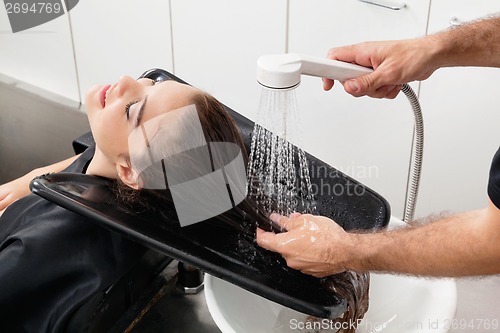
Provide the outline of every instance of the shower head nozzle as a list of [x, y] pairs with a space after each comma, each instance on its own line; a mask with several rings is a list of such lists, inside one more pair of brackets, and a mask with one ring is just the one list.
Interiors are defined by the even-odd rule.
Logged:
[[301, 79], [301, 75], [307, 75], [343, 81], [371, 73], [372, 69], [349, 63], [324, 58], [308, 56], [296, 54], [279, 54], [277, 55], [268, 55], [262, 56], [258, 59], [257, 80], [261, 85], [269, 89], [280, 90], [287, 90], [296, 88], [299, 84]]
[[270, 89], [286, 90], [295, 88], [300, 83], [301, 69], [302, 66], [300, 56], [296, 54], [281, 54], [277, 55], [268, 55], [260, 57], [257, 62], [258, 65], [257, 70], [257, 81], [263, 86]]

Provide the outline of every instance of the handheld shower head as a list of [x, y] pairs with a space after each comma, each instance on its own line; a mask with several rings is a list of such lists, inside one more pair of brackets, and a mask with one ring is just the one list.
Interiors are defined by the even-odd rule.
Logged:
[[299, 85], [301, 79], [301, 75], [307, 75], [343, 81], [371, 73], [372, 69], [344, 62], [324, 58], [295, 54], [281, 54], [277, 55], [268, 55], [262, 56], [258, 59], [257, 80], [261, 85], [269, 89], [273, 89], [284, 90], [293, 89]]
[[[290, 90], [296, 88], [299, 84], [301, 79], [301, 75], [307, 75], [331, 79], [335, 80], [344, 81], [371, 73], [373, 69], [349, 63], [317, 57], [308, 56], [296, 54], [281, 54], [277, 55], [268, 55], [262, 56], [258, 59], [257, 80], [264, 87], [271, 90]], [[415, 119], [414, 135], [415, 139], [415, 143], [412, 148], [411, 173], [413, 174], [409, 178], [403, 221], [407, 222], [413, 219], [419, 187], [423, 152], [423, 120], [419, 102], [417, 96], [408, 84], [403, 84], [401, 90], [406, 96], [411, 104]]]

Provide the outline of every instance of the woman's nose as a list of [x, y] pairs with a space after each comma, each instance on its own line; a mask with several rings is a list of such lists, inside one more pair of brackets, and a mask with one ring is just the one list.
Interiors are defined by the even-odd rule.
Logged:
[[129, 76], [121, 76], [118, 82], [117, 91], [117, 95], [120, 96], [124, 95], [127, 92], [134, 92], [140, 85], [137, 81]]

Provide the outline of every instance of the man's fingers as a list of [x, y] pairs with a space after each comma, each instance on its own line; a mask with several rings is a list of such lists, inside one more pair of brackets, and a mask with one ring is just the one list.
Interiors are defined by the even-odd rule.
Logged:
[[389, 99], [393, 99], [396, 98], [400, 91], [401, 91], [402, 85], [396, 85], [395, 88], [388, 92], [388, 93], [385, 98]]
[[273, 213], [270, 215], [270, 219], [278, 224], [282, 227], [287, 230], [290, 230], [290, 220], [294, 218], [290, 217], [288, 217], [281, 215], [277, 213]]
[[327, 58], [334, 60], [337, 60], [351, 63], [355, 63], [356, 61], [356, 53], [353, 47], [354, 46], [345, 46], [343, 47], [333, 48], [328, 51]]
[[272, 213], [270, 217], [273, 221], [279, 224], [280, 226], [289, 231], [300, 227], [304, 225], [306, 216], [299, 213], [292, 213], [289, 218], [276, 213]]
[[356, 97], [365, 96], [363, 95], [368, 95], [373, 91], [377, 89], [376, 84], [377, 82], [375, 72], [370, 74], [364, 75], [357, 78], [346, 81], [344, 86], [346, 91], [350, 94]]
[[361, 76], [354, 79], [349, 80], [344, 83], [344, 88], [346, 92], [356, 97], [365, 96], [369, 96], [373, 98], [393, 98], [397, 96], [401, 87], [400, 85], [392, 85], [386, 84], [378, 74], [377, 72], [373, 72], [373, 73], [366, 75]]
[[268, 250], [282, 254], [283, 248], [280, 252], [280, 246], [288, 242], [289, 240], [289, 236], [288, 232], [276, 234], [273, 232], [267, 232], [257, 227], [256, 232], [256, 241], [258, 245]]
[[[328, 51], [327, 58], [329, 59], [341, 61], [349, 63], [356, 63], [356, 52], [352, 46], [345, 46], [343, 47], [333, 48]], [[328, 92], [334, 85], [334, 80], [323, 78], [323, 89]]]
[[286, 220], [288, 220], [289, 219], [285, 216], [281, 215], [277, 213], [273, 213], [270, 215], [270, 219], [274, 222], [278, 224], [282, 227], [285, 228]]
[[323, 88], [325, 91], [329, 91], [334, 85], [334, 80], [329, 79], [325, 78], [323, 78]]
[[267, 232], [257, 227], [256, 232], [256, 240], [258, 245], [265, 249], [276, 252], [276, 234], [275, 234], [271, 232]]

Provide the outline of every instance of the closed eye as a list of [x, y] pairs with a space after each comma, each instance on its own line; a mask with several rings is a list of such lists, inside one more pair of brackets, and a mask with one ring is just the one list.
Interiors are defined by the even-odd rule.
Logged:
[[128, 121], [129, 119], [130, 107], [137, 103], [139, 101], [135, 101], [128, 103], [125, 107], [125, 114], [127, 118]]

